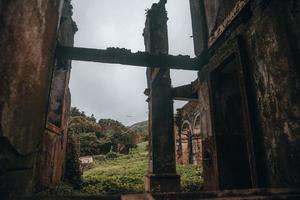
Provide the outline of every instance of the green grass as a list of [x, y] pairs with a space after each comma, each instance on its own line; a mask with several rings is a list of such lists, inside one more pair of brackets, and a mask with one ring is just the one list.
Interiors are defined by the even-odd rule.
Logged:
[[103, 194], [126, 193], [139, 193], [143, 192], [144, 186], [144, 177], [146, 173], [147, 165], [147, 158], [146, 143], [142, 143], [128, 155], [119, 155], [116, 159], [97, 160], [94, 168], [89, 170], [84, 173], [83, 178], [84, 181], [82, 191], [86, 193], [99, 193]]
[[[102, 159], [96, 160], [95, 167], [89, 170], [84, 173], [83, 178], [84, 182], [81, 191], [85, 193], [102, 194], [129, 193], [144, 193], [144, 181], [147, 170], [148, 157], [147, 159], [148, 152], [146, 148], [147, 144], [146, 142], [139, 144], [137, 148], [131, 151], [129, 155], [120, 155], [116, 158], [111, 160], [106, 159]], [[178, 166], [177, 169], [178, 173], [181, 175], [181, 179], [182, 191], [200, 191], [203, 183], [202, 178], [202, 170], [198, 167], [190, 165], [188, 166]]]
[[[139, 144], [137, 148], [132, 150], [129, 155], [122, 155], [118, 154], [112, 157], [102, 156], [94, 156], [95, 162], [93, 168], [84, 172], [82, 188], [79, 190], [75, 190], [71, 187], [65, 184], [50, 189], [46, 192], [47, 194], [58, 195], [94, 194], [99, 194], [103, 195], [107, 194], [142, 193], [144, 192], [144, 182], [147, 169], [148, 159], [147, 142]], [[185, 166], [177, 165], [177, 173], [181, 175], [181, 189], [185, 192], [195, 192], [201, 190], [203, 183], [201, 168], [191, 165]]]

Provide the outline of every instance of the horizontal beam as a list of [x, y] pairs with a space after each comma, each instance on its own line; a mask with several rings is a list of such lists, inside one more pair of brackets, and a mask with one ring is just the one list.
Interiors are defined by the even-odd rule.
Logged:
[[174, 88], [172, 88], [172, 92], [173, 98], [174, 100], [189, 101], [193, 101], [198, 100], [198, 93], [193, 84], [188, 84], [190, 85], [185, 85]]
[[145, 52], [140, 52], [132, 53], [130, 50], [117, 48], [107, 48], [106, 50], [71, 47], [61, 46], [60, 45], [57, 47], [56, 54], [57, 58], [72, 60], [85, 61], [105, 63], [127, 65], [144, 67], [161, 68], [166, 68], [184, 70], [190, 70], [199, 71], [207, 62], [207, 58], [206, 54], [197, 58], [191, 58], [188, 56], [184, 56], [180, 55], [176, 56], [161, 54], [156, 55]]

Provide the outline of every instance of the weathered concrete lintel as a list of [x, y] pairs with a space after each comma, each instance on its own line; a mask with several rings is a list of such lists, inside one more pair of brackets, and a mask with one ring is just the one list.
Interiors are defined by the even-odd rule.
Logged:
[[190, 85], [185, 85], [174, 88], [172, 88], [172, 93], [174, 101], [175, 100], [192, 101], [197, 101], [198, 99], [198, 94], [196, 89], [195, 91], [195, 88], [193, 84], [188, 84]]
[[[197, 80], [196, 80], [190, 84], [186, 85], [179, 86], [174, 88], [172, 88], [172, 96], [174, 100], [189, 101], [198, 101], [198, 93]], [[147, 96], [149, 96], [151, 91], [148, 87], [146, 90], [145, 88], [144, 94]]]
[[190, 58], [189, 56], [185, 56], [179, 55], [177, 56], [161, 54], [157, 55], [146, 52], [140, 52], [132, 53], [129, 49], [113, 48], [107, 48], [106, 50], [85, 48], [71, 47], [62, 46], [58, 45], [56, 52], [56, 56], [59, 58], [74, 60], [96, 62], [116, 64], [130, 65], [135, 66], [157, 68], [166, 68], [182, 70], [190, 70], [199, 71], [207, 62], [207, 52], [205, 52], [197, 58]]
[[[188, 91], [184, 91], [184, 93], [180, 91], [185, 90], [180, 88], [175, 88], [173, 89], [172, 90], [173, 96], [173, 100], [186, 101], [198, 101], [198, 94], [196, 93], [192, 93]], [[150, 90], [148, 87], [144, 92], [145, 95], [148, 96], [150, 95]], [[149, 102], [150, 100], [150, 96], [146, 101]]]

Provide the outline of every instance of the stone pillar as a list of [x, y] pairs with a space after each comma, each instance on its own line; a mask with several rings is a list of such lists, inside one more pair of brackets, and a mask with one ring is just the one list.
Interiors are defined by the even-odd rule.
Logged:
[[194, 47], [194, 51], [196, 56], [198, 56], [206, 50], [207, 50], [208, 46], [208, 35], [209, 35], [208, 31], [206, 15], [205, 6], [204, 0], [190, 0], [190, 6], [192, 22], [193, 33]]
[[[37, 190], [41, 190], [51, 185], [58, 184], [61, 182], [64, 172], [64, 165], [67, 141], [67, 128], [69, 117], [69, 112], [71, 104], [69, 88], [69, 83], [71, 68], [71, 60], [56, 59], [52, 80], [46, 124], [41, 145], [40, 147], [36, 170], [36, 186]], [[61, 17], [58, 33], [58, 41], [61, 45], [68, 46], [73, 46], [74, 42], [74, 35], [78, 28], [72, 18], [72, 8], [70, 0], [64, 0], [63, 11]]]
[[[149, 138], [150, 142], [149, 161], [149, 166], [148, 173], [146, 177], [146, 191], [154, 193], [165, 192], [174, 192], [180, 190], [180, 176], [176, 174], [175, 142], [174, 135], [174, 130], [173, 103], [171, 91], [170, 69], [163, 69], [161, 70], [157, 68], [152, 69], [148, 68], [147, 72], [148, 86], [150, 90], [149, 107]], [[146, 51], [156, 54], [162, 53], [167, 54], [168, 52], [167, 15], [165, 8], [166, 1], [165, 0], [151, 6], [153, 7], [147, 12], [146, 26], [144, 32]]]
[[41, 138], [45, 125], [45, 120], [53, 67], [53, 61], [56, 44], [58, 24], [62, 8], [62, 0], [36, 0], [26, 1], [16, 0], [14, 1], [0, 1], [0, 91], [0, 198], [5, 199], [9, 194], [20, 195], [30, 195], [33, 191], [35, 183], [35, 166], [39, 144], [41, 143]]
[[182, 164], [183, 164], [182, 159], [182, 153], [183, 155], [182, 146], [182, 126], [181, 128], [182, 122], [182, 111], [181, 109], [177, 109], [177, 113], [175, 119], [175, 125], [177, 128], [176, 133], [177, 131], [177, 137], [175, 133], [176, 144], [177, 146], [176, 153], [176, 159], [177, 163]]

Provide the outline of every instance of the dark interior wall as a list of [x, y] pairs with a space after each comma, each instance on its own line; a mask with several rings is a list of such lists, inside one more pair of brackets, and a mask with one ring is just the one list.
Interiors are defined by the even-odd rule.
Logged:
[[38, 146], [40, 142], [45, 123], [46, 111], [51, 78], [58, 23], [62, 5], [60, 0], [46, 0], [42, 1], [36, 0], [29, 1], [17, 0], [13, 1], [7, 0], [1, 0], [0, 36], [0, 140], [0, 193], [3, 197], [13, 192], [13, 194], [29, 194], [32, 192], [34, 183], [34, 170]]
[[238, 0], [204, 0], [205, 9], [207, 21], [208, 29], [208, 34], [211, 35], [213, 31], [215, 31], [217, 27], [221, 24], [226, 16], [231, 12]]
[[216, 111], [214, 115], [216, 144], [218, 159], [219, 182], [221, 190], [236, 188], [234, 189], [251, 188], [252, 186], [249, 159], [249, 154], [247, 149], [246, 134], [247, 133], [246, 120], [243, 111], [246, 110], [242, 108], [242, 95], [240, 89], [240, 85], [236, 60], [234, 56], [233, 58], [222, 65], [218, 67], [218, 69], [213, 72], [212, 79], [213, 103]]
[[[269, 185], [275, 187], [300, 187], [300, 111], [300, 90], [299, 67], [299, 57], [295, 56], [299, 48], [299, 33], [296, 37], [295, 33], [299, 32], [299, 26], [295, 26], [297, 20], [299, 25], [299, 5], [295, 4], [296, 1], [272, 1], [268, 4], [265, 4], [265, 9], [258, 9], [254, 12], [254, 16], [249, 25], [251, 28], [246, 31], [248, 55], [250, 59], [250, 64], [253, 74], [252, 74], [258, 112], [260, 127], [261, 125], [264, 141], [264, 146], [266, 153], [267, 166], [269, 177]], [[292, 34], [292, 38], [288, 37]]]
[[[265, 187], [299, 187], [300, 173], [300, 141], [299, 137], [300, 127], [300, 109], [299, 48], [299, 2], [292, 0], [285, 1], [267, 0], [258, 0], [256, 1], [251, 1], [249, 7], [245, 7], [238, 17], [230, 24], [218, 40], [214, 43], [210, 49], [211, 56], [212, 55], [221, 61], [225, 58], [222, 55], [222, 47], [224, 43], [229, 43], [234, 42], [236, 37], [241, 35], [243, 42], [241, 54], [243, 58], [243, 65], [245, 71], [249, 108], [250, 108], [253, 138], [256, 169], [258, 178], [258, 186]], [[214, 10], [218, 7], [227, 10], [232, 7], [231, 1], [222, 2], [217, 1], [205, 1], [207, 8]], [[208, 26], [210, 31], [216, 26], [216, 22], [221, 19], [225, 20], [224, 15], [218, 16], [217, 12], [213, 11], [208, 14]], [[210, 69], [201, 71], [200, 77], [207, 77], [209, 73], [206, 72]], [[220, 13], [225, 13], [228, 11], [223, 11]], [[217, 125], [213, 121], [213, 126]]]
[[213, 135], [212, 124], [212, 117], [210, 97], [209, 86], [207, 79], [200, 78], [199, 91], [198, 89], [199, 102], [198, 100], [199, 106], [200, 116], [201, 116], [200, 120], [202, 121], [200, 129], [201, 134], [203, 134], [202, 146], [203, 168], [203, 176], [205, 181], [204, 184], [204, 190], [217, 190], [219, 184], [218, 177], [218, 172], [216, 160], [216, 156], [215, 143]]

